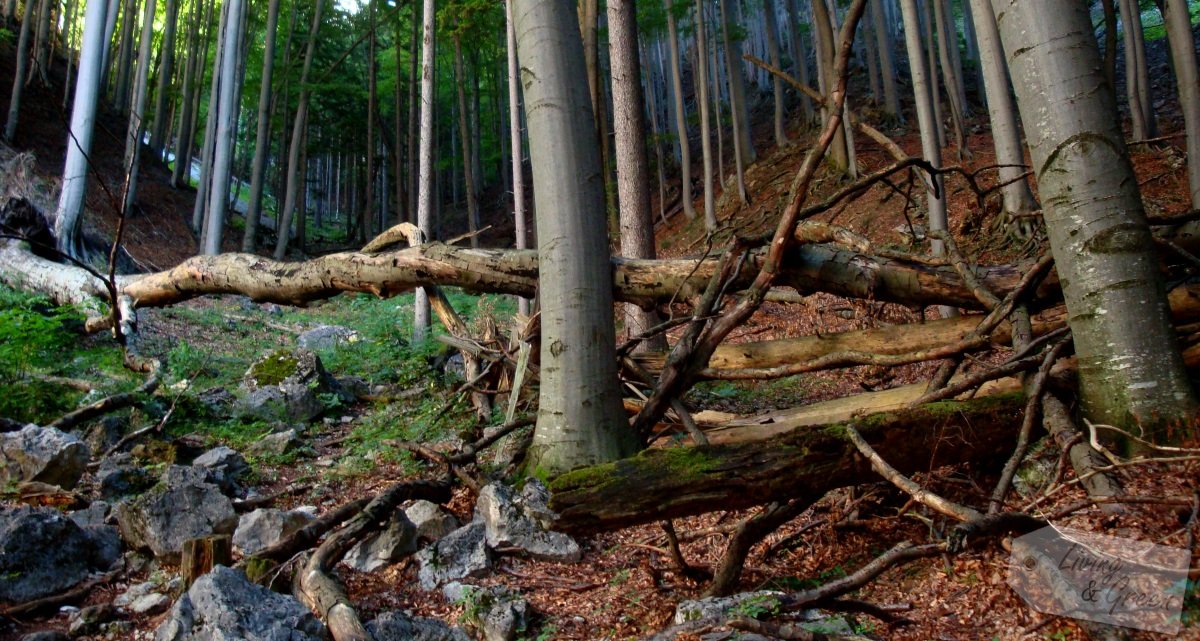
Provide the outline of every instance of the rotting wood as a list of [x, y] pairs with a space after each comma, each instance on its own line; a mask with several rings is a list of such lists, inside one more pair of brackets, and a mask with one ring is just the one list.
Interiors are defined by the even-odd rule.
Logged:
[[[834, 488], [856, 484], [874, 474], [836, 425], [800, 429], [764, 441], [731, 445], [647, 450], [632, 458], [567, 472], [551, 482], [551, 506], [560, 516], [554, 528], [569, 532], [607, 530], [712, 511], [736, 509], [803, 496], [819, 496]], [[1012, 429], [1024, 400], [1018, 393], [963, 402], [950, 401], [868, 417], [856, 421], [863, 438], [875, 448], [888, 453], [895, 467], [905, 473], [953, 463], [994, 458], [1012, 446]]]
[[210, 571], [217, 565], [230, 565], [232, 557], [232, 544], [230, 535], [214, 535], [185, 540], [182, 546], [182, 558], [180, 566], [180, 573], [186, 590], [197, 579]]

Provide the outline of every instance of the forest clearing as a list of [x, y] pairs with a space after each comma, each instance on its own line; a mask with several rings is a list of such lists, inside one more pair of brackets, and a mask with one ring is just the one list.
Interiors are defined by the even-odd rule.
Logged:
[[945, 0], [424, 0], [418, 1], [8, 0], [0, 7], [0, 76], [7, 116], [0, 152], [0, 639], [545, 640], [556, 639], [1200, 639], [1200, 437], [1195, 389], [1200, 363], [1200, 83], [1196, 44], [1200, 3], [1175, 0]]

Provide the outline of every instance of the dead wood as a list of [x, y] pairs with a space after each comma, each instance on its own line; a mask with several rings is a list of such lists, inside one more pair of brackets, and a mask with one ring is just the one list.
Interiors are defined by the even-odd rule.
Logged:
[[232, 558], [232, 544], [230, 535], [213, 535], [185, 540], [182, 546], [182, 559], [180, 565], [180, 573], [185, 589], [189, 588], [197, 579], [211, 571], [215, 565], [229, 565]]
[[161, 382], [163, 366], [155, 360], [147, 380], [133, 392], [122, 393], [110, 396], [73, 411], [50, 423], [47, 427], [51, 427], [64, 431], [69, 431], [79, 424], [117, 410], [133, 405], [143, 397], [154, 392]]
[[[859, 456], [839, 425], [802, 428], [767, 440], [731, 445], [646, 450], [635, 457], [569, 472], [551, 482], [551, 507], [560, 515], [555, 528], [570, 532], [607, 530], [712, 511], [738, 509], [805, 496], [820, 496], [831, 489], [857, 484], [872, 473], [870, 465]], [[1006, 395], [963, 402], [949, 401], [922, 408], [908, 409], [869, 417], [858, 421], [863, 438], [877, 450], [886, 454], [903, 473], [964, 461], [990, 459], [1011, 449], [1013, 436], [1011, 428], [1024, 401], [1020, 395]]]
[[1084, 440], [1075, 438], [1079, 433], [1072, 421], [1066, 405], [1054, 393], [1044, 395], [1042, 402], [1042, 412], [1044, 425], [1064, 453], [1089, 496], [1098, 500], [1102, 510], [1111, 514], [1119, 514], [1126, 510], [1118, 503], [1109, 502], [1106, 500], [1123, 494], [1123, 489], [1114, 476], [1098, 470], [1107, 466], [1107, 461]]
[[758, 513], [743, 521], [728, 542], [721, 562], [711, 585], [705, 592], [705, 596], [727, 596], [733, 592], [741, 576], [745, 560], [753, 546], [780, 527], [799, 515], [811, 506], [815, 499], [805, 497], [779, 503], [773, 503], [765, 507]]

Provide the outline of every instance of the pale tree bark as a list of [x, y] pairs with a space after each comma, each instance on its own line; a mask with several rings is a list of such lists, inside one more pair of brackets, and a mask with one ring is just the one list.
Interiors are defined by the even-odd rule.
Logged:
[[[655, 258], [653, 217], [650, 202], [650, 177], [645, 143], [646, 129], [640, 68], [635, 7], [632, 0], [607, 0], [612, 78], [613, 106], [620, 230], [621, 255], [634, 258]], [[661, 322], [657, 313], [634, 305], [626, 305], [625, 324], [628, 335], [633, 337], [647, 332]], [[654, 340], [641, 343], [638, 348], [643, 351], [650, 349], [659, 350], [667, 348], [665, 338], [660, 335]]]
[[1104, 62], [1105, 74], [1111, 87], [1115, 90], [1117, 83], [1117, 75], [1116, 77], [1118, 14], [1114, 0], [1101, 0], [1105, 28], [1104, 39]]
[[[736, 156], [742, 168], [754, 162], [756, 158], [756, 152], [751, 139], [751, 127], [747, 102], [741, 42], [731, 31], [731, 27], [739, 27], [738, 11], [728, 12], [728, 0], [718, 0], [721, 24], [722, 43], [729, 86], [729, 98]], [[739, 188], [743, 193], [744, 202], [744, 181], [739, 171]]]
[[618, 459], [639, 449], [637, 439], [624, 418], [614, 358], [615, 340], [603, 194], [597, 146], [589, 128], [593, 121], [587, 89], [581, 80], [585, 72], [581, 39], [574, 27], [573, 6], [560, 0], [515, 0], [514, 9], [534, 170], [534, 191], [537, 202], [539, 262], [546, 277], [540, 281], [542, 312], [541, 382], [538, 419], [527, 467], [536, 475], [554, 475], [581, 465]]
[[170, 87], [175, 61], [175, 45], [179, 0], [167, 0], [163, 35], [161, 45], [161, 61], [158, 71], [158, 78], [150, 142], [153, 155], [157, 160], [162, 158], [170, 122], [168, 111]]
[[871, 1], [872, 23], [876, 40], [876, 47], [880, 60], [880, 70], [882, 78], [884, 95], [883, 108], [884, 113], [893, 118], [902, 119], [898, 91], [896, 85], [896, 73], [891, 43], [888, 34], [882, 0]]
[[[526, 207], [525, 184], [522, 157], [522, 148], [518, 56], [515, 26], [513, 16], [513, 0], [506, 0], [507, 64], [509, 100], [509, 126], [512, 172], [515, 228], [515, 242], [517, 249], [526, 249], [528, 245], [528, 225]], [[530, 315], [531, 309], [530, 299], [518, 296], [518, 312], [524, 316]]]
[[96, 0], [87, 5], [80, 57], [80, 66], [70, 124], [61, 192], [55, 218], [54, 229], [58, 251], [71, 256], [80, 257], [81, 222], [88, 175], [88, 163], [99, 98], [105, 44], [103, 36], [108, 6], [104, 1]]
[[206, 256], [220, 253], [229, 195], [229, 186], [234, 156], [234, 144], [239, 108], [237, 103], [238, 89], [238, 72], [244, 17], [244, 0], [228, 0], [228, 12], [222, 50], [219, 97], [215, 134], [211, 186], [207, 216], [205, 222], [203, 252]]
[[475, 232], [479, 229], [479, 207], [475, 173], [472, 158], [472, 138], [468, 123], [468, 110], [465, 87], [468, 81], [466, 76], [461, 44], [461, 36], [456, 35], [454, 39], [455, 55], [455, 75], [457, 80], [458, 122], [460, 135], [465, 192], [468, 209], [468, 228], [471, 233], [470, 241], [471, 247], [478, 247], [478, 236]]
[[[779, 31], [774, 0], [764, 0], [764, 6], [765, 26], [769, 59], [772, 65], [777, 68], [782, 68], [778, 39]], [[785, 109], [784, 104], [784, 96], [782, 79], [777, 76], [773, 76], [774, 119], [773, 121], [776, 146], [786, 146], [790, 142], [784, 130]]]
[[129, 112], [124, 159], [124, 166], [128, 172], [126, 184], [125, 198], [123, 203], [124, 211], [130, 212], [135, 201], [140, 171], [141, 149], [146, 129], [144, 116], [148, 97], [149, 74], [151, 63], [154, 19], [156, 7], [156, 0], [146, 0], [140, 37], [136, 76], [134, 82], [132, 101]]
[[1024, 172], [1024, 153], [1014, 104], [1009, 90], [1010, 84], [1008, 70], [995, 18], [988, 0], [969, 0], [969, 10], [974, 19], [985, 91], [997, 164], [1001, 165], [998, 174], [999, 182], [1008, 184], [1002, 188], [1003, 210], [1011, 218], [1037, 210], [1037, 204], [1027, 181], [1019, 178]]
[[[417, 225], [426, 241], [431, 240], [432, 232], [434, 197], [433, 139], [434, 131], [434, 36], [436, 9], [435, 0], [424, 0], [423, 5], [420, 104], [419, 159], [419, 179], [417, 191]], [[428, 333], [431, 321], [428, 295], [422, 287], [415, 292], [414, 342], [422, 342]]]
[[1197, 69], [1196, 49], [1191, 25], [1188, 4], [1185, 0], [1165, 0], [1164, 15], [1178, 87], [1180, 104], [1185, 123], [1190, 199], [1192, 209], [1200, 209], [1200, 74]]
[[[930, 82], [923, 44], [916, 0], [900, 0], [908, 56], [922, 146], [922, 157], [935, 168], [941, 167], [941, 157], [936, 128], [941, 126], [935, 120]], [[945, 200], [942, 196], [942, 179], [941, 174], [925, 178], [932, 184], [927, 190], [928, 223], [931, 230], [945, 230], [947, 226]], [[931, 243], [935, 255], [941, 255], [944, 250], [942, 241], [934, 239]]]
[[375, 0], [368, 0], [369, 28], [367, 55], [367, 74], [368, 90], [366, 124], [366, 143], [365, 147], [366, 171], [364, 206], [360, 212], [358, 236], [360, 242], [365, 244], [366, 240], [374, 235], [372, 228], [375, 215], [376, 199], [375, 179], [376, 165], [376, 129], [375, 124], [377, 112], [377, 71], [376, 67], [377, 31]]
[[1142, 25], [1138, 0], [1119, 0], [1121, 21], [1123, 25], [1127, 97], [1133, 128], [1132, 135], [1135, 140], [1145, 140], [1157, 136], [1157, 125], [1151, 101]]
[[[282, 260], [286, 254], [294, 212], [296, 208], [302, 181], [300, 159], [307, 119], [307, 112], [310, 93], [308, 81], [316, 46], [324, 0], [317, 0], [314, 6], [314, 12], [304, 58], [300, 79], [301, 88], [291, 134], [288, 156], [288, 162], [284, 192], [284, 205], [278, 217], [276, 227], [277, 241], [274, 253], [276, 260]], [[303, 211], [300, 218], [300, 226], [304, 224]]]
[[674, 107], [676, 136], [678, 140], [680, 159], [681, 199], [685, 216], [689, 221], [696, 217], [693, 199], [691, 179], [691, 155], [687, 127], [685, 106], [684, 102], [677, 29], [672, 0], [664, 0], [667, 16], [670, 69]]
[[[224, 54], [225, 33], [228, 28], [229, 13], [229, 3], [223, 3], [215, 40], [216, 47], [209, 91], [209, 104], [200, 154], [201, 159], [196, 196], [193, 209], [192, 228], [200, 238], [202, 251], [204, 239], [204, 222], [211, 193], [213, 156], [215, 149], [215, 141], [220, 90], [221, 66]], [[197, 87], [196, 105], [194, 105], [194, 113], [198, 119], [200, 94]]]
[[16, 64], [8, 113], [4, 133], [5, 140], [11, 143], [15, 138], [19, 119], [20, 107], [30, 55], [29, 39], [32, 30], [33, 12], [36, 3], [31, 0], [26, 0], [23, 13], [22, 24], [17, 47]]
[[68, 105], [72, 85], [75, 56], [75, 32], [76, 12], [78, 8], [79, 0], [68, 0], [65, 15], [65, 21], [63, 38], [64, 42], [65, 64], [65, 78], [63, 84], [63, 109]]
[[1170, 322], [1164, 286], [1134, 173], [1120, 127], [1114, 94], [1108, 89], [1086, 5], [1070, 4], [1048, 13], [1039, 0], [991, 0], [1014, 80], [1019, 106], [1031, 150], [1044, 208], [1044, 218], [1062, 284], [1079, 365], [1083, 414], [1094, 421], [1122, 427], [1140, 426], [1155, 439], [1164, 435], [1160, 428], [1172, 424], [1192, 430], [1196, 402]]
[[694, 75], [700, 112], [700, 132], [703, 162], [704, 216], [706, 230], [711, 232], [716, 230], [718, 223], [716, 216], [715, 198], [713, 180], [713, 157], [710, 133], [710, 116], [708, 102], [709, 85], [708, 81], [707, 40], [704, 18], [703, 0], [695, 0], [694, 20], [696, 33], [697, 71]]
[[[190, 175], [194, 111], [194, 96], [198, 91], [198, 85], [203, 81], [200, 77], [202, 68], [199, 61], [201, 55], [199, 41], [202, 30], [200, 20], [202, 0], [196, 0], [189, 30], [188, 45], [189, 56], [186, 65], [180, 99], [180, 115], [175, 139], [174, 150], [175, 162], [172, 175], [171, 184], [177, 188], [188, 183]], [[211, 21], [213, 3], [209, 2], [203, 24], [208, 25]]]
[[[808, 53], [804, 43], [804, 38], [799, 20], [798, 0], [785, 0], [788, 15], [791, 50], [793, 59], [794, 73], [801, 83], [807, 86], [811, 86], [807, 61]], [[815, 111], [810, 98], [803, 93], [799, 97], [805, 125], [811, 124], [815, 117]]]
[[113, 92], [113, 101], [123, 113], [128, 109], [130, 80], [130, 70], [133, 51], [133, 36], [135, 27], [137, 23], [137, 0], [127, 0], [122, 11], [121, 33], [117, 57], [114, 61], [116, 74], [116, 80]]
[[[819, 83], [822, 94], [828, 96], [831, 87], [837, 80], [830, 78], [834, 62], [835, 50], [833, 26], [825, 0], [812, 0], [811, 4], [813, 12], [813, 30], [816, 35]], [[835, 168], [853, 178], [857, 175], [857, 169], [854, 164], [850, 150], [845, 124], [839, 126], [829, 149], [829, 156]], [[823, 120], [828, 118], [827, 109], [822, 108]]]
[[37, 36], [34, 45], [34, 65], [29, 71], [27, 82], [31, 82], [36, 77], [43, 86], [48, 86], [49, 82], [48, 73], [51, 50], [50, 31], [52, 18], [58, 3], [51, 0], [41, 0], [37, 22]]
[[270, 150], [271, 116], [273, 111], [272, 96], [272, 84], [279, 12], [280, 0], [270, 0], [267, 11], [267, 23], [264, 36], [263, 65], [262, 69], [256, 128], [255, 151], [252, 163], [251, 181], [245, 231], [242, 243], [242, 252], [254, 252], [256, 248], [258, 227], [260, 223], [267, 161]]
[[935, 26], [937, 33], [938, 53], [952, 120], [958, 157], [960, 161], [969, 159], [971, 155], [967, 146], [966, 133], [966, 101], [961, 74], [957, 69], [952, 51], [957, 53], [957, 36], [953, 25], [947, 18], [944, 0], [927, 0], [933, 4]]

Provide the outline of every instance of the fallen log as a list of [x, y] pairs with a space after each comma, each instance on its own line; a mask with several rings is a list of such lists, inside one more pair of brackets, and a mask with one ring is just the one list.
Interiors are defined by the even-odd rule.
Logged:
[[[242, 294], [260, 302], [298, 305], [347, 292], [365, 292], [389, 297], [423, 285], [455, 286], [471, 292], [533, 296], [537, 281], [537, 257], [534, 251], [473, 249], [432, 243], [381, 253], [345, 252], [294, 263], [280, 262], [254, 255], [236, 253], [194, 257], [165, 272], [118, 277], [119, 292], [132, 298], [138, 307], [160, 307], [208, 294]], [[805, 293], [822, 291], [838, 295], [914, 305], [949, 305], [979, 310], [981, 306], [952, 267], [863, 254], [830, 245], [805, 244], [788, 251], [776, 284]], [[720, 262], [717, 256], [700, 259], [612, 259], [616, 300], [648, 306], [673, 300], [684, 301], [702, 292]], [[103, 284], [85, 271], [38, 257], [14, 242], [0, 241], [0, 280], [11, 286], [41, 291], [61, 302], [82, 303], [105, 295]], [[1027, 265], [1013, 264], [978, 268], [980, 280], [1000, 295], [1015, 287]], [[763, 251], [752, 251], [732, 288], [747, 287], [763, 263]], [[1051, 276], [1038, 288], [1038, 297], [1057, 297], [1057, 282]]]
[[[750, 443], [647, 450], [634, 457], [564, 473], [551, 482], [551, 508], [560, 515], [554, 528], [571, 533], [605, 530], [719, 510], [740, 509], [796, 497], [819, 496], [832, 489], [856, 484], [874, 477], [870, 464], [858, 454], [840, 425], [803, 428], [766, 440]], [[1018, 393], [965, 401], [948, 401], [866, 417], [854, 423], [865, 440], [903, 474], [966, 461], [995, 460], [1011, 449], [1024, 399]]]

